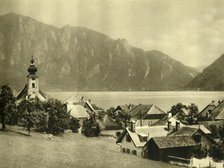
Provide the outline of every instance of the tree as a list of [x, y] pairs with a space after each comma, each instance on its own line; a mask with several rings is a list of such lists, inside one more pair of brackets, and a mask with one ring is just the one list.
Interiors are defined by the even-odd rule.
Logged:
[[[2, 130], [5, 130], [6, 118], [8, 117], [9, 120], [13, 121], [12, 118], [13, 120], [14, 115], [15, 115], [17, 110], [15, 102], [15, 97], [14, 97], [11, 89], [8, 85], [4, 85], [1, 87], [0, 100], [0, 110], [2, 126]], [[11, 116], [10, 119], [9, 118], [9, 116]]]
[[49, 113], [48, 126], [48, 133], [51, 133], [55, 135], [61, 133], [62, 133], [67, 129], [69, 128], [70, 115], [67, 111], [66, 105], [62, 104], [59, 100], [54, 99], [50, 99], [46, 104], [47, 112]]
[[180, 112], [181, 110], [181, 108], [186, 108], [186, 105], [181, 104], [183, 103], [179, 103], [177, 104], [172, 106], [170, 112], [172, 113], [172, 117], [173, 116]]
[[[191, 125], [191, 124], [195, 124], [197, 122], [198, 106], [193, 103], [192, 103], [188, 106], [185, 105], [181, 103], [179, 103], [177, 104], [173, 106], [172, 106], [170, 111], [172, 114], [172, 116], [177, 116], [177, 118], [183, 122], [183, 123]], [[190, 112], [187, 114], [183, 113], [182, 110], [183, 108], [188, 111]]]
[[186, 108], [189, 109], [189, 114], [186, 120], [187, 120], [187, 123], [191, 125], [192, 124], [196, 124], [197, 122], [197, 117], [199, 110], [198, 111], [198, 106], [193, 103], [192, 103]]
[[127, 125], [127, 122], [130, 121], [130, 116], [127, 112], [123, 111], [122, 111], [118, 113], [117, 117], [117, 121], [120, 123], [122, 123], [123, 122], [125, 126], [126, 129]]
[[90, 137], [99, 136], [100, 134], [100, 127], [99, 125], [93, 117], [92, 115], [90, 118], [85, 120], [83, 123], [82, 132], [85, 136]]

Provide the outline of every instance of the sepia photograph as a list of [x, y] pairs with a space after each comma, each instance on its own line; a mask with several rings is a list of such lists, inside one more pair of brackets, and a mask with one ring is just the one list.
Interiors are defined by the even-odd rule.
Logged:
[[224, 28], [224, 0], [66, 0], [0, 0], [0, 168], [165, 168], [176, 168], [180, 167], [199, 168], [224, 168]]

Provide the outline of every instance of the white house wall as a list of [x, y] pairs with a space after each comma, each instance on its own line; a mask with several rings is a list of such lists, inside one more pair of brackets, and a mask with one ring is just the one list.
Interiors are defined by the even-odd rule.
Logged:
[[142, 154], [142, 148], [137, 148], [134, 144], [132, 140], [130, 141], [132, 142], [127, 142], [126, 139], [126, 135], [125, 135], [121, 142], [121, 146], [120, 149], [122, 153], [124, 148], [125, 149], [125, 153], [127, 153], [127, 149], [131, 150], [130, 151], [130, 153], [131, 155], [133, 151], [136, 151], [136, 154], [139, 156], [143, 155]]

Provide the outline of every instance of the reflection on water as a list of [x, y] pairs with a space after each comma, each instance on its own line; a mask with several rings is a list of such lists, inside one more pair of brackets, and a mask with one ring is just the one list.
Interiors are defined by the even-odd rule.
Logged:
[[165, 111], [168, 111], [171, 107], [171, 106], [176, 104], [180, 102], [187, 105], [191, 103], [195, 103], [199, 108], [199, 110], [201, 110], [209, 103], [213, 100], [217, 101], [220, 99], [224, 99], [224, 92], [210, 92], [186, 91], [182, 92], [178, 91], [170, 91], [152, 92], [148, 91], [150, 92], [48, 92], [48, 93], [51, 97], [56, 98], [60, 100], [64, 100], [72, 96], [82, 97], [83, 96], [87, 99], [91, 99], [92, 102], [105, 109], [109, 108], [110, 107], [115, 107], [118, 105], [131, 103], [132, 104], [155, 104], [159, 107]]

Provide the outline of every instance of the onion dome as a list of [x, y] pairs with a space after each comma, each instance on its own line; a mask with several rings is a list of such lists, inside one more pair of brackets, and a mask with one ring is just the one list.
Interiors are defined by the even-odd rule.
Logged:
[[28, 69], [26, 70], [31, 74], [35, 74], [37, 71], [37, 69], [34, 63], [35, 62], [33, 58], [31, 59], [31, 63]]

